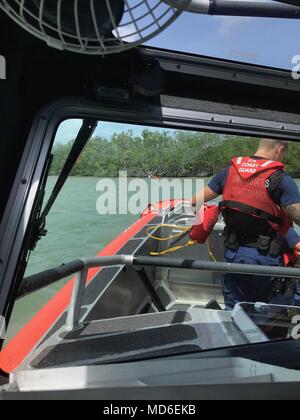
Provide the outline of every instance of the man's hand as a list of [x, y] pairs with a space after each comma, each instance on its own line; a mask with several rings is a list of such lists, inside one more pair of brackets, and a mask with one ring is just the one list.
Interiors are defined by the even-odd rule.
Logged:
[[295, 223], [299, 226], [300, 226], [300, 203], [295, 203], [284, 207], [284, 209], [285, 211]]
[[219, 195], [214, 192], [207, 186], [205, 188], [201, 190], [198, 194], [194, 195], [192, 199], [192, 207], [196, 207], [198, 211], [199, 208], [200, 209], [203, 204], [214, 199]]

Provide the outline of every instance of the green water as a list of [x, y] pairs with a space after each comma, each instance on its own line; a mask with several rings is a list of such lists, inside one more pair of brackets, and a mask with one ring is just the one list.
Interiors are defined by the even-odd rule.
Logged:
[[[96, 203], [100, 194], [96, 189], [98, 178], [69, 178], [47, 220], [47, 226], [48, 232], [47, 237], [41, 240], [30, 258], [26, 275], [30, 275], [75, 259], [82, 257], [95, 255], [129, 226], [138, 219], [139, 215], [99, 215], [96, 210]], [[64, 280], [17, 302], [14, 309], [8, 332], [8, 340], [16, 334], [45, 304], [68, 280]], [[55, 183], [56, 178], [50, 176], [47, 187], [47, 194], [51, 191]], [[123, 193], [120, 198], [122, 202], [127, 199], [127, 193]], [[162, 199], [170, 198], [162, 195]], [[300, 179], [298, 183], [300, 187]]]
[[[99, 215], [96, 210], [96, 202], [101, 193], [96, 191], [96, 186], [99, 179], [95, 178], [69, 178], [58, 199], [50, 213], [47, 220], [47, 228], [48, 232], [47, 237], [42, 239], [39, 243], [37, 248], [30, 258], [27, 274], [32, 274], [59, 264], [63, 261], [70, 261], [75, 258], [86, 256], [95, 255], [115, 237], [138, 218], [137, 216], [125, 215]], [[52, 190], [56, 178], [50, 177], [47, 190], [48, 192]]]

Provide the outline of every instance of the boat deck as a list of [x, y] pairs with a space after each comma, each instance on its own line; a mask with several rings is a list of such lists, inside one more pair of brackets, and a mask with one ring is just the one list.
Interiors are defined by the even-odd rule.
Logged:
[[53, 336], [39, 347], [26, 363], [26, 368], [42, 369], [54, 367], [60, 367], [101, 364], [106, 362], [129, 361], [186, 353], [196, 352], [213, 348], [220, 348], [235, 345], [247, 344], [247, 340], [239, 329], [233, 324], [230, 313], [222, 311], [208, 310], [194, 306], [181, 310], [169, 310], [165, 312], [86, 322], [77, 330], [69, 332], [63, 327]]

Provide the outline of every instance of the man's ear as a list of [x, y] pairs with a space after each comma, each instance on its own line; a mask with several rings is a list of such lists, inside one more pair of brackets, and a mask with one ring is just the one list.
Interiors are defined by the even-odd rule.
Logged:
[[276, 153], [278, 157], [280, 156], [284, 156], [284, 154], [286, 150], [284, 145], [278, 145], [277, 150], [276, 148]]
[[282, 153], [288, 153], [288, 147], [287, 147], [283, 145], [282, 144], [281, 149]]

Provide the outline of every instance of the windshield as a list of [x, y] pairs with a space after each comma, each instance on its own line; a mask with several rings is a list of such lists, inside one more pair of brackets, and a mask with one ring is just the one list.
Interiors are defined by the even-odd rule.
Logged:
[[[241, 156], [248, 157], [251, 164], [266, 164], [267, 159], [254, 155], [261, 146], [261, 138], [188, 131], [99, 121], [89, 133], [89, 139], [78, 157], [74, 151], [83, 125], [83, 120], [65, 120], [58, 129], [52, 152], [53, 158], [47, 181], [43, 207], [45, 207], [72, 154], [75, 164], [70, 173], [66, 173], [66, 180], [46, 219], [46, 236], [41, 239], [30, 256], [26, 276], [32, 275], [70, 261], [89, 256], [104, 256], [130, 253], [138, 258], [151, 257], [167, 257], [173, 260], [174, 268], [168, 268], [168, 263], [157, 268], [154, 264], [141, 275], [139, 271], [121, 270], [119, 266], [102, 270], [94, 269], [89, 272], [88, 283], [90, 288], [85, 297], [81, 309], [82, 322], [90, 323], [95, 321], [153, 314], [161, 309], [171, 313], [171, 325], [182, 319], [186, 324], [191, 323], [198, 332], [199, 326], [215, 325], [210, 338], [201, 341], [200, 349], [208, 349], [246, 344], [253, 326], [263, 333], [263, 340], [258, 333], [252, 343], [267, 340], [290, 339], [293, 332], [294, 322], [299, 313], [296, 309], [287, 312], [285, 307], [274, 314], [273, 307], [241, 307], [239, 312], [233, 316], [226, 306], [224, 283], [224, 274], [221, 269], [187, 270], [188, 266], [180, 261], [200, 260], [213, 264], [225, 262], [240, 262], [233, 259], [237, 251], [231, 251], [231, 261], [226, 253], [223, 230], [226, 224], [221, 214], [208, 240], [201, 244], [189, 240], [189, 232], [195, 221], [195, 212], [190, 199], [205, 187], [215, 193], [211, 196], [212, 204], [222, 200], [221, 187], [228, 176], [231, 158]], [[61, 305], [70, 281], [68, 277], [18, 301], [15, 306], [7, 340], [14, 336], [50, 303], [54, 309], [58, 298]], [[298, 278], [266, 276], [264, 287], [258, 284], [262, 277], [258, 277], [250, 287], [268, 288], [266, 292], [261, 290], [262, 303], [293, 306], [300, 302], [300, 290]], [[296, 190], [300, 185], [300, 170], [298, 162], [300, 147], [297, 143], [290, 143], [284, 162], [289, 173], [295, 180]], [[300, 241], [300, 230], [297, 226], [289, 239], [282, 238], [286, 243], [284, 250], [294, 252], [294, 245]], [[269, 248], [265, 247], [259, 265], [270, 265]], [[281, 247], [276, 256], [279, 266], [283, 265]], [[157, 304], [157, 292], [166, 294], [161, 304]], [[130, 318], [120, 327], [120, 331], [128, 331]], [[248, 317], [241, 325], [241, 313]], [[53, 318], [49, 326], [55, 324], [59, 317]], [[269, 317], [263, 317], [259, 311], [265, 311]], [[255, 320], [251, 328], [246, 323]], [[65, 306], [66, 311], [69, 301], [66, 297]], [[298, 265], [297, 256], [292, 265]], [[248, 299], [254, 299], [251, 290]], [[258, 251], [252, 246], [250, 253]], [[250, 257], [246, 264], [253, 264]], [[252, 236], [247, 242], [255, 241]]]
[[194, 54], [255, 64], [284, 69], [292, 69], [296, 63], [292, 59], [298, 54], [299, 24], [298, 20], [226, 16], [211, 16], [189, 13], [185, 12], [168, 28], [158, 36], [151, 40], [147, 45], [157, 47]]

